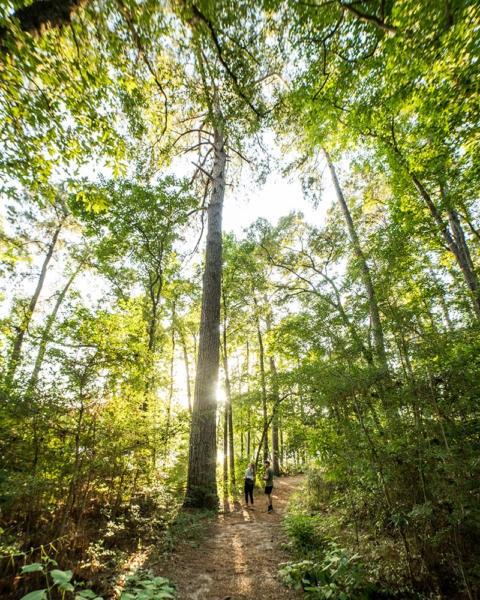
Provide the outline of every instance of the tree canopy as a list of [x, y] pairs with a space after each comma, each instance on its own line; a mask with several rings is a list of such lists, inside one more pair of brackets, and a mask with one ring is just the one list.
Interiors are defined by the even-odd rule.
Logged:
[[[296, 560], [281, 572], [313, 598], [476, 598], [479, 592], [479, 501], [480, 165], [480, 6], [473, 0], [177, 0], [8, 0], [0, 5], [0, 304], [0, 592], [5, 598], [114, 597], [107, 575], [116, 578], [127, 555], [150, 543], [168, 550], [176, 526], [194, 508], [217, 510], [223, 500], [238, 493], [246, 466], [270, 460], [276, 476], [305, 472], [303, 496], [294, 498], [286, 522]], [[282, 197], [268, 199], [276, 218], [261, 218], [262, 189], [272, 176], [303, 191], [302, 210], [285, 210]], [[45, 576], [52, 586], [35, 592], [36, 581], [26, 575], [59, 566], [72, 569]], [[248, 226], [230, 231], [222, 222], [241, 208], [248, 214]], [[327, 557], [342, 547], [342, 566], [328, 579]], [[76, 596], [73, 576], [95, 588]], [[360, 577], [357, 558], [368, 567]]]

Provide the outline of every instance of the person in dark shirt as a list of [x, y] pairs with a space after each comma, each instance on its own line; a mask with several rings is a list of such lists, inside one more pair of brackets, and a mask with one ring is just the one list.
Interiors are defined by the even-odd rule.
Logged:
[[265, 482], [265, 488], [264, 492], [267, 497], [268, 506], [267, 507], [267, 512], [273, 512], [272, 497], [273, 485], [274, 474], [273, 470], [270, 465], [270, 461], [266, 460], [264, 464], [265, 466], [265, 470], [263, 478]]

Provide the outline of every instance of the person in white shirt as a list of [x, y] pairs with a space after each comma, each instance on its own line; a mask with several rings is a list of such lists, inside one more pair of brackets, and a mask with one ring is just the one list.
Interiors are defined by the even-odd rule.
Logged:
[[253, 497], [253, 492], [255, 484], [255, 468], [253, 463], [249, 463], [248, 468], [246, 469], [244, 481], [245, 481], [244, 487], [246, 507], [249, 508], [249, 498], [253, 509], [254, 500]]

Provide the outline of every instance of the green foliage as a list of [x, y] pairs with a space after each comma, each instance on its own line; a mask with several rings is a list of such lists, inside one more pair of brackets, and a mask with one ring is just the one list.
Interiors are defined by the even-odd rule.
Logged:
[[180, 510], [177, 514], [175, 518], [171, 523], [162, 541], [163, 547], [168, 554], [175, 549], [179, 542], [186, 542], [193, 546], [198, 546], [205, 532], [206, 528], [211, 520], [215, 516], [215, 511], [201, 510], [190, 511], [188, 510]]
[[374, 591], [374, 587], [369, 583], [366, 570], [358, 555], [353, 555], [332, 540], [325, 536], [321, 528], [321, 518], [319, 514], [313, 516], [292, 511], [284, 520], [283, 525], [290, 541], [290, 549], [297, 557], [306, 557], [299, 561], [287, 563], [280, 569], [279, 574], [286, 585], [303, 590], [308, 597], [320, 600], [347, 600], [351, 598], [366, 599], [372, 597], [370, 593]]
[[[401, 573], [388, 573], [386, 568], [388, 547], [380, 548], [378, 556], [374, 556], [368, 551], [368, 539], [364, 537], [364, 544], [353, 549], [344, 547], [343, 543], [329, 536], [343, 536], [348, 543], [344, 530], [345, 524], [340, 521], [333, 510], [330, 516], [325, 510], [321, 514], [308, 514], [301, 511], [302, 498], [307, 509], [311, 501], [311, 496], [303, 494], [293, 498], [290, 511], [284, 520], [283, 525], [289, 539], [287, 548], [296, 560], [283, 564], [278, 573], [285, 585], [304, 591], [306, 597], [321, 600], [363, 600], [383, 598], [407, 598], [418, 599], [427, 597], [413, 589], [410, 582], [402, 580]], [[382, 568], [376, 564], [380, 559], [384, 563]]]
[[326, 550], [321, 560], [305, 560], [293, 563], [289, 563], [280, 569], [280, 575], [285, 584], [296, 589], [303, 589], [307, 597], [317, 600], [349, 600], [353, 598], [363, 600], [374, 597], [371, 593], [370, 587], [365, 580], [365, 567], [359, 563], [356, 556], [348, 556], [345, 550], [338, 547], [332, 543]]
[[45, 555], [41, 563], [32, 563], [24, 565], [21, 570], [21, 575], [26, 575], [34, 573], [43, 573], [46, 584], [45, 588], [32, 591], [21, 597], [21, 600], [53, 600], [56, 596], [57, 590], [61, 595], [62, 599], [66, 597], [73, 597], [77, 600], [81, 599], [104, 600], [90, 589], [84, 589], [84, 585], [73, 581], [73, 574], [71, 570], [64, 571], [57, 568], [57, 562]]
[[138, 571], [133, 575], [129, 576], [126, 580], [125, 587], [120, 596], [120, 600], [156, 600], [174, 598], [176, 597], [175, 589], [166, 578], [162, 577], [156, 576], [150, 571]]
[[[186, 475], [191, 400], [201, 314], [198, 239], [208, 204], [213, 128], [223, 128], [229, 166], [227, 186], [237, 188], [237, 167], [247, 157], [259, 181], [271, 167], [272, 130], [290, 166], [274, 165], [297, 178], [308, 198], [326, 210], [322, 226], [314, 226], [298, 213], [285, 216], [275, 224], [260, 218], [242, 237], [225, 234], [221, 334], [234, 420], [231, 436], [238, 488], [247, 462], [263, 454], [258, 441], [265, 427], [270, 455], [276, 430], [283, 472], [297, 472], [311, 462], [302, 514], [291, 515], [285, 525], [295, 552], [318, 554], [288, 568], [286, 577], [320, 597], [342, 598], [366, 592], [359, 562], [341, 549], [361, 546], [362, 559], [401, 590], [407, 579], [419, 588], [451, 599], [478, 594], [479, 481], [479, 286], [480, 215], [479, 110], [480, 13], [474, 1], [363, 0], [313, 2], [230, 0], [163, 3], [153, 0], [79, 2], [59, 20], [39, 17], [55, 3], [14, 0], [0, 5], [1, 200], [8, 199], [0, 224], [1, 319], [0, 324], [0, 503], [4, 554], [72, 538], [72, 547], [58, 546], [65, 558], [76, 553], [89, 576], [117, 566], [133, 546], [145, 541], [170, 550], [184, 533], [201, 534], [201, 518], [178, 511]], [[51, 586], [71, 594], [69, 573], [31, 561], [24, 576], [45, 573], [48, 585], [29, 597], [45, 598]], [[327, 191], [323, 148], [332, 153], [350, 220]], [[131, 594], [146, 598], [162, 583], [146, 577]], [[378, 358], [378, 314], [385, 359]], [[33, 8], [40, 12], [30, 24], [21, 16]], [[344, 533], [339, 547], [329, 540], [335, 531]]]
[[283, 527], [285, 531], [290, 539], [294, 549], [300, 552], [309, 552], [309, 551], [322, 548], [326, 543], [319, 529], [321, 515], [314, 516], [298, 513], [289, 513], [283, 521]]

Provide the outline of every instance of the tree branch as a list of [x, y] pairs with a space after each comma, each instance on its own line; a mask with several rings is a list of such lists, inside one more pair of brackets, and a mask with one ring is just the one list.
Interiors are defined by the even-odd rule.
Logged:
[[[36, 0], [28, 6], [19, 9], [14, 12], [11, 19], [17, 21], [21, 30], [35, 37], [39, 37], [46, 31], [50, 29], [59, 28], [70, 23], [75, 12], [77, 12], [82, 6], [86, 5], [89, 0]], [[0, 29], [0, 51], [8, 52], [8, 50], [3, 42], [7, 39], [9, 32], [8, 26], [2, 26]]]
[[372, 24], [379, 29], [391, 35], [395, 35], [399, 32], [396, 27], [388, 25], [381, 19], [375, 15], [371, 15], [363, 12], [354, 7], [352, 3], [345, 2], [339, 1], [340, 6], [345, 10], [349, 12], [361, 21]]

